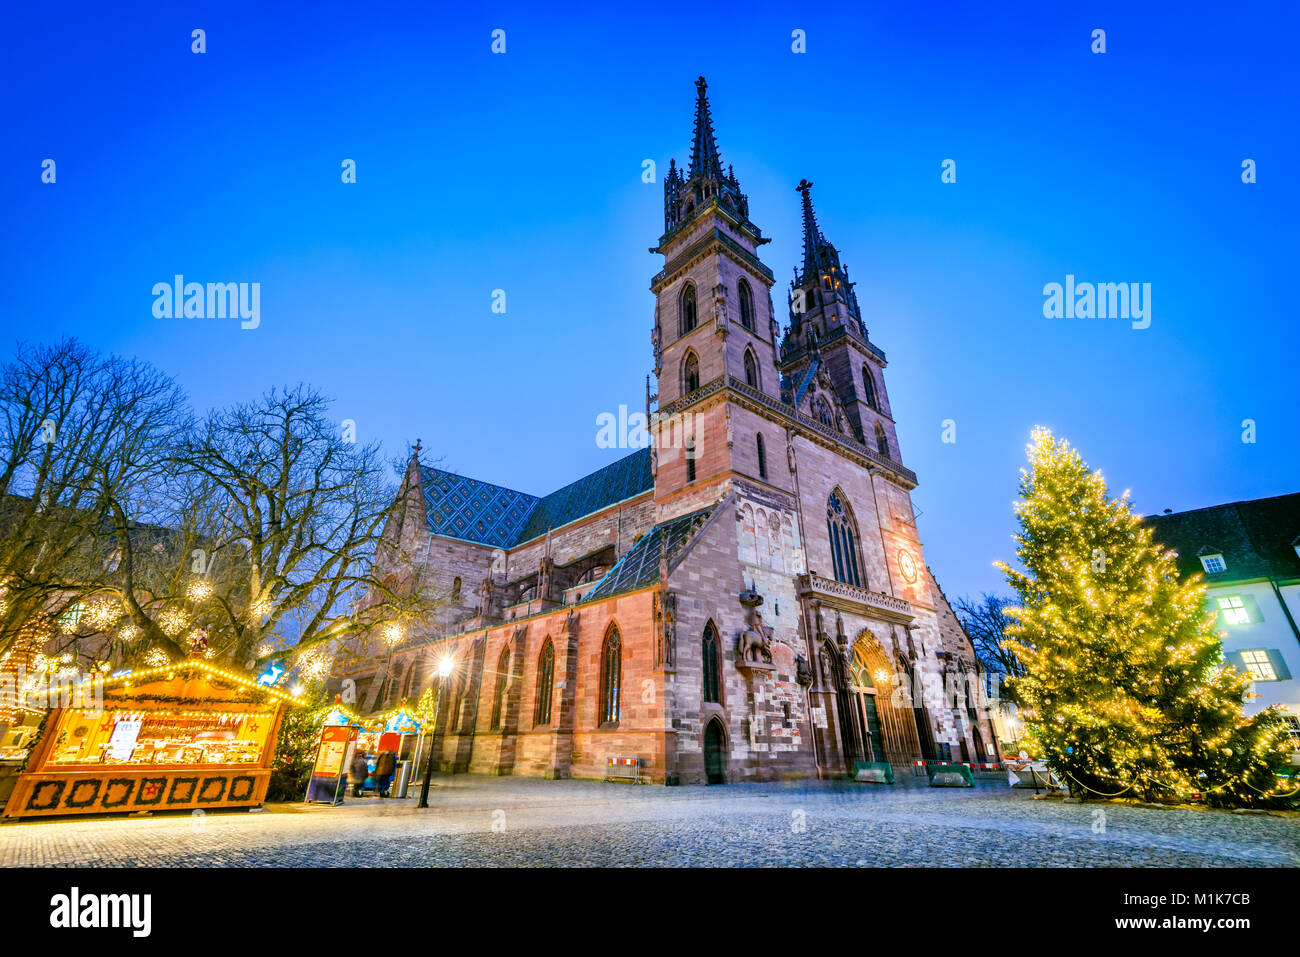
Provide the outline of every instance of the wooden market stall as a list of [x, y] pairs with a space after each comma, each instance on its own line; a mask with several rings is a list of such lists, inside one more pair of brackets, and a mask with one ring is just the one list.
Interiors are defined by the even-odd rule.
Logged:
[[[305, 702], [248, 676], [198, 659], [88, 679], [69, 702], [75, 706], [52, 708], [3, 811], [6, 817], [223, 808], [260, 805], [265, 800], [278, 731], [285, 708]], [[102, 705], [93, 683], [102, 679]]]

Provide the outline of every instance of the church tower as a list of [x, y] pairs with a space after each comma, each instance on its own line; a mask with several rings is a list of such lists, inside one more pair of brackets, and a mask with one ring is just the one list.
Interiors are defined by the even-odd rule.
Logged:
[[[765, 439], [755, 439], [756, 428], [746, 430], [725, 398], [729, 386], [739, 386], [772, 396], [779, 395], [777, 335], [770, 290], [775, 281], [771, 270], [759, 260], [758, 249], [769, 241], [750, 219], [748, 198], [742, 193], [733, 169], [723, 166], [718, 150], [704, 78], [696, 80], [697, 96], [689, 167], [685, 171], [672, 160], [664, 184], [664, 232], [652, 252], [664, 255], [664, 267], [653, 279], [650, 287], [657, 299], [652, 335], [659, 407], [656, 450], [656, 498], [665, 517], [714, 501], [733, 470], [765, 482], [783, 446], [770, 428]], [[735, 448], [747, 430], [744, 450]]]
[[822, 368], [829, 376], [847, 425], [859, 442], [890, 463], [901, 463], [901, 455], [884, 381], [885, 354], [871, 342], [858, 305], [853, 285], [835, 247], [821, 234], [810, 195], [813, 184], [804, 179], [796, 187], [802, 198], [803, 238], [803, 260], [791, 284], [789, 325], [781, 346], [781, 370], [797, 392], [799, 383], [814, 376]]

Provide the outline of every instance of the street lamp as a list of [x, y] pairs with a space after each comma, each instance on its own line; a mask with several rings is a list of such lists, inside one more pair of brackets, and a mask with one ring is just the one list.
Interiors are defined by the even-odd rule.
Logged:
[[[418, 808], [427, 808], [430, 783], [435, 761], [434, 734], [436, 730], [437, 711], [435, 711], [434, 725], [429, 734], [429, 752], [423, 780]], [[450, 674], [454, 666], [454, 660], [450, 655], [446, 655], [439, 661], [437, 669], [437, 692], [434, 700], [440, 704], [443, 680]]]
[[382, 636], [384, 641], [388, 648], [388, 654], [382, 689], [382, 696], [385, 700], [392, 679], [392, 666], [393, 654], [398, 644], [402, 641], [403, 633], [400, 625], [395, 622], [391, 622], [383, 627]]

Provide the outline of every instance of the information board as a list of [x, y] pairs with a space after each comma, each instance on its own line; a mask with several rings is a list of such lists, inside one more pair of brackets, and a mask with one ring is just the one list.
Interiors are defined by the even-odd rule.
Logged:
[[347, 783], [348, 763], [356, 737], [356, 729], [348, 726], [325, 726], [322, 731], [310, 780], [308, 786], [306, 798], [307, 803], [324, 803], [333, 805], [342, 804]]

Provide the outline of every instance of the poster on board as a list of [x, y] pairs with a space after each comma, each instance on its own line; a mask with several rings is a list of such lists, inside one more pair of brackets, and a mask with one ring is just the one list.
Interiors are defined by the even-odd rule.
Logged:
[[347, 784], [348, 765], [356, 736], [356, 729], [348, 726], [325, 726], [322, 731], [306, 795], [306, 803], [321, 803], [337, 805], [342, 803]]

